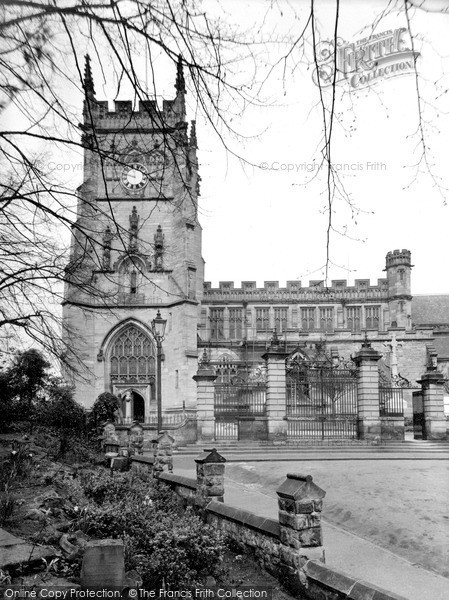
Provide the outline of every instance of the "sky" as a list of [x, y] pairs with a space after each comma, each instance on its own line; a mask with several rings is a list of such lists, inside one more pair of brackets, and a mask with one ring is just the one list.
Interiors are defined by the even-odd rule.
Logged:
[[[303, 287], [311, 279], [324, 279], [327, 215], [324, 211], [326, 196], [326, 172], [322, 169], [313, 181], [306, 170], [320, 162], [322, 119], [318, 104], [318, 88], [312, 81], [310, 64], [301, 64], [292, 72], [288, 68], [283, 79], [280, 70], [270, 84], [271, 106], [263, 108], [250, 107], [243, 116], [245, 132], [264, 133], [239, 145], [239, 153], [256, 166], [244, 165], [217, 145], [204, 128], [198, 131], [202, 182], [201, 219], [204, 230], [203, 254], [206, 261], [206, 278], [215, 284], [220, 280], [256, 280], [260, 286], [267, 280], [302, 280]], [[415, 75], [407, 74], [391, 79], [381, 78], [376, 85], [359, 90], [342, 83], [337, 91], [335, 112], [339, 117], [334, 132], [332, 155], [344, 186], [356, 208], [354, 213], [344, 201], [335, 201], [334, 224], [344, 235], [333, 233], [330, 239], [330, 255], [332, 263], [328, 279], [370, 278], [374, 282], [384, 276], [385, 254], [390, 250], [406, 248], [412, 251], [412, 293], [449, 293], [449, 277], [445, 262], [448, 233], [448, 207], [424, 166], [417, 167], [421, 150], [418, 129], [418, 112]], [[417, 63], [422, 91], [424, 128], [432, 173], [447, 187], [447, 143], [449, 128], [447, 95], [440, 91], [435, 82], [447, 90], [442, 74], [449, 54], [448, 26], [449, 16], [421, 13], [413, 16], [412, 26], [416, 29], [416, 49], [421, 53]], [[367, 35], [366, 30], [386, 4], [379, 2], [342, 2], [339, 33], [346, 42], [355, 42]], [[226, 2], [235, 20], [244, 24], [263, 2]], [[333, 34], [333, 3], [322, 2], [319, 18], [321, 40], [331, 39]], [[379, 32], [404, 27], [404, 13], [388, 16], [375, 30]], [[291, 24], [288, 12], [268, 17], [277, 28], [285, 32]], [[295, 9], [308, 9], [308, 3], [294, 2]]]
[[[211, 19], [218, 19], [228, 28], [231, 37], [264, 42], [241, 47], [240, 54], [224, 53], [228, 80], [246, 85], [253, 81], [252, 103], [234, 104], [225, 96], [222, 104], [228, 125], [240, 135], [233, 135], [227, 128], [216, 123], [222, 141], [201, 113], [198, 101], [190, 91], [187, 96], [188, 118], [197, 120], [201, 189], [199, 216], [203, 229], [203, 253], [206, 263], [206, 281], [234, 280], [237, 287], [242, 280], [273, 281], [301, 280], [304, 287], [310, 280], [325, 279], [326, 233], [328, 223], [326, 170], [315, 168], [321, 161], [323, 126], [318, 87], [313, 80], [314, 65], [310, 34], [282, 61], [305, 25], [310, 11], [310, 1], [204, 0], [202, 5]], [[422, 125], [429, 165], [419, 164], [421, 149], [415, 74], [411, 71], [398, 77], [379, 77], [375, 83], [354, 89], [346, 82], [338, 84], [335, 97], [335, 117], [331, 150], [335, 168], [349, 203], [337, 197], [333, 204], [329, 280], [369, 278], [374, 283], [384, 275], [386, 252], [404, 248], [412, 251], [412, 294], [449, 293], [449, 273], [446, 266], [449, 209], [444, 200], [449, 183], [447, 173], [447, 141], [449, 134], [448, 88], [449, 56], [449, 16], [438, 12], [412, 11], [410, 15], [414, 38], [421, 95]], [[407, 26], [404, 12], [398, 9], [378, 19], [389, 2], [378, 0], [341, 0], [338, 33], [344, 43], [354, 43], [370, 35]], [[174, 65], [155, 55], [153, 65], [159, 98], [174, 98]], [[335, 25], [335, 1], [319, 0], [315, 3], [320, 43], [333, 38]], [[49, 151], [48, 160], [71, 165], [69, 170], [60, 174], [73, 190], [82, 182], [82, 160], [78, 153], [64, 158]], [[98, 99], [113, 98], [113, 88], [101, 74], [93, 53], [92, 65]], [[426, 0], [426, 7], [434, 11], [449, 4], [444, 0]], [[145, 79], [145, 60], [136, 56], [136, 64]], [[324, 102], [329, 107], [330, 89], [324, 89]], [[81, 110], [81, 97], [69, 100]], [[119, 99], [131, 99], [125, 88]], [[405, 46], [411, 46], [405, 34]]]

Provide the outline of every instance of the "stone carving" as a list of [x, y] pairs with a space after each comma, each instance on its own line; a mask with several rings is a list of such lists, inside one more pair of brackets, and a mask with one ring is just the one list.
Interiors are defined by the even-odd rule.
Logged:
[[103, 270], [108, 271], [110, 270], [111, 254], [111, 246], [113, 235], [108, 225], [103, 235]]
[[155, 263], [155, 270], [162, 270], [163, 266], [162, 262], [164, 250], [164, 235], [162, 231], [161, 225], [159, 225], [156, 232], [154, 236], [154, 241]]
[[137, 212], [136, 206], [133, 207], [129, 220], [130, 225], [129, 232], [129, 252], [137, 252], [137, 238], [138, 232], [139, 216]]
[[402, 343], [396, 340], [396, 335], [393, 331], [391, 341], [382, 345], [389, 349], [390, 361], [390, 365], [391, 375], [392, 379], [398, 377], [399, 373], [398, 368], [398, 364], [397, 349], [402, 346]]

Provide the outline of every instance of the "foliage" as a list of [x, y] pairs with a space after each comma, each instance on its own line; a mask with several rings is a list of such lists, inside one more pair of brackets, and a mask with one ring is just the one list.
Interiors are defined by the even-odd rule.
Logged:
[[69, 432], [82, 432], [85, 427], [85, 413], [82, 407], [73, 399], [73, 389], [65, 384], [57, 383], [49, 387], [48, 399], [42, 406], [42, 413], [40, 417], [41, 422], [46, 424], [60, 431]]
[[53, 378], [50, 382], [47, 388], [47, 395], [37, 403], [36, 410], [36, 420], [38, 424], [46, 428], [50, 428], [51, 432], [56, 436], [59, 445], [55, 453], [54, 449], [51, 453], [55, 458], [66, 457], [67, 453], [71, 452], [81, 444], [87, 445], [87, 440], [86, 417], [84, 409], [74, 400], [72, 388], [68, 386], [57, 378]]
[[93, 501], [84, 510], [76, 526], [83, 529], [87, 534], [100, 538], [124, 538], [126, 569], [135, 569], [141, 574], [145, 586], [158, 589], [163, 583], [170, 588], [177, 588], [200, 583], [205, 576], [218, 574], [224, 548], [224, 542], [221, 534], [211, 527], [204, 524], [190, 509], [183, 513], [175, 497], [169, 488], [161, 484], [156, 484], [148, 477], [133, 473], [117, 474], [112, 477], [104, 471], [87, 475], [81, 480], [85, 495]]
[[4, 490], [0, 491], [0, 524], [2, 525], [9, 520], [12, 516], [15, 510], [17, 501], [14, 493], [6, 486]]
[[25, 420], [31, 423], [35, 417], [35, 402], [42, 394], [49, 380], [48, 370], [50, 365], [37, 349], [30, 349], [18, 353], [8, 368], [0, 372], [0, 408], [2, 416], [2, 429], [7, 430], [14, 423]]
[[92, 411], [92, 417], [96, 425], [100, 424], [108, 420], [115, 421], [115, 414], [119, 407], [119, 399], [113, 394], [108, 392], [104, 392], [98, 396], [93, 406]]
[[22, 401], [26, 401], [30, 407], [33, 399], [43, 388], [48, 379], [48, 370], [51, 366], [48, 362], [38, 350], [32, 348], [19, 353], [16, 357], [10, 369], [10, 384], [14, 394], [19, 396]]
[[33, 458], [26, 445], [21, 445], [16, 449], [12, 450], [9, 460], [2, 463], [0, 471], [0, 525], [12, 517], [17, 505], [17, 499], [14, 490], [18, 480], [28, 477], [32, 468]]

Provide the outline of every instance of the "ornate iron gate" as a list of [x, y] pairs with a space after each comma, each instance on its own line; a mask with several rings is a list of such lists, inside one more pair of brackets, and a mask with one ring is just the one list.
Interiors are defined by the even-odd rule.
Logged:
[[215, 386], [214, 412], [215, 416], [215, 439], [222, 440], [266, 439], [266, 383], [264, 369], [257, 365], [251, 365], [231, 361], [224, 359], [212, 364], [218, 377]]
[[336, 356], [329, 357], [323, 352], [313, 359], [296, 355], [288, 359], [286, 365], [287, 387], [286, 412], [288, 423], [287, 433], [289, 437], [311, 439], [340, 438], [357, 439], [357, 371], [352, 362], [343, 362]]

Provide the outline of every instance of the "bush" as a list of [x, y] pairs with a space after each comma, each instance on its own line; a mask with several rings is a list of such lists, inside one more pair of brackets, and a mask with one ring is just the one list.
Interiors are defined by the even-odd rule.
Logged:
[[109, 420], [114, 421], [116, 420], [116, 414], [119, 409], [119, 399], [113, 393], [105, 392], [98, 396], [92, 408], [92, 418], [96, 426], [97, 426]]
[[58, 443], [56, 447], [51, 449], [51, 454], [56, 458], [65, 457], [69, 454], [74, 455], [81, 453], [82, 447], [87, 445], [87, 436], [86, 417], [84, 409], [73, 399], [73, 389], [56, 378], [48, 385], [48, 397], [40, 400], [36, 407], [36, 421], [43, 428], [50, 429], [57, 438]]
[[224, 549], [224, 542], [220, 532], [203, 523], [190, 509], [183, 513], [175, 496], [167, 486], [155, 483], [151, 478], [131, 473], [117, 474], [112, 477], [106, 471], [85, 475], [81, 481], [85, 495], [93, 501], [84, 510], [76, 526], [92, 536], [100, 538], [124, 538], [126, 569], [135, 569], [142, 575], [144, 586], [157, 590], [163, 583], [169, 588], [177, 588], [199, 584], [204, 577], [218, 574]]

